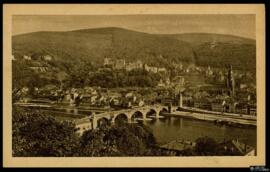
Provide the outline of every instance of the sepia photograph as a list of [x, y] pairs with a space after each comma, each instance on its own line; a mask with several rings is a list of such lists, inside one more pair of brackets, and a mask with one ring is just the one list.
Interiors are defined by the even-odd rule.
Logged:
[[6, 5], [4, 9], [4, 41], [4, 100], [6, 104], [4, 111], [4, 141], [6, 162], [7, 166], [14, 166], [18, 161], [18, 166], [38, 166], [42, 165], [55, 166], [81, 166], [116, 166], [197, 166], [201, 164], [205, 166], [242, 166], [263, 165], [265, 156], [265, 126], [264, 98], [265, 94], [264, 19], [264, 9], [262, 5], [215, 5], [151, 5], [50, 5], [46, 4], [41, 11], [33, 5]]

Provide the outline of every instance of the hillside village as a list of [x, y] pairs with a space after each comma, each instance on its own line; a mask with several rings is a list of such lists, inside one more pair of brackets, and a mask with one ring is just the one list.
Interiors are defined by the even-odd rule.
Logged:
[[[121, 107], [143, 106], [144, 104], [159, 103], [164, 103], [169, 98], [172, 104], [177, 105], [179, 98], [179, 92], [183, 96], [182, 101], [185, 106], [193, 107], [217, 111], [235, 112], [239, 113], [256, 115], [256, 86], [253, 80], [254, 76], [251, 72], [245, 71], [230, 70], [221, 68], [211, 68], [211, 66], [204, 67], [195, 65], [173, 64], [173, 70], [162, 67], [151, 66], [139, 60], [132, 62], [127, 62], [123, 59], [104, 58], [103, 64], [98, 68], [96, 72], [108, 71], [111, 72], [125, 70], [130, 72], [140, 70], [156, 74], [160, 73], [162, 76], [171, 76], [162, 78], [156, 82], [155, 89], [149, 90], [149, 95], [140, 94], [144, 89], [138, 87], [130, 88], [123, 88], [121, 92], [117, 89], [108, 89], [95, 86], [87, 85], [83, 88], [64, 88], [60, 85], [45, 85], [42, 87], [35, 87], [32, 93], [29, 95], [29, 87], [15, 88], [17, 97], [21, 97], [19, 101], [25, 101], [33, 99], [46, 99], [54, 101], [68, 103], [76, 105], [83, 104], [94, 106]], [[34, 59], [29, 55], [23, 55], [23, 57], [14, 57], [13, 54], [12, 61], [26, 61], [28, 68], [39, 74], [45, 74], [49, 72], [54, 68], [48, 63], [53, 61], [55, 57], [48, 55], [42, 55]], [[229, 75], [231, 71], [232, 76]]]

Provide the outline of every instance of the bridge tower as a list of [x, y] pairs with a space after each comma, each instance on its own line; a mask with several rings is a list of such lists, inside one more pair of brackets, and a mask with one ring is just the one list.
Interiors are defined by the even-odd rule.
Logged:
[[172, 103], [171, 101], [168, 105], [168, 112], [171, 113], [172, 113]]
[[113, 126], [115, 123], [115, 118], [113, 114], [110, 114], [110, 122]]
[[95, 112], [92, 116], [92, 129], [96, 129], [98, 125], [97, 124], [97, 119], [95, 115]]
[[233, 75], [233, 70], [232, 65], [230, 65], [228, 70], [227, 79], [227, 88], [228, 88], [230, 92], [230, 96], [233, 97], [234, 97], [235, 93], [235, 81]]
[[183, 100], [183, 96], [181, 91], [179, 94], [178, 107], [182, 107], [183, 106], [183, 102], [182, 104]]
[[160, 113], [162, 109], [157, 108], [156, 111], [156, 117], [159, 118], [160, 117]]

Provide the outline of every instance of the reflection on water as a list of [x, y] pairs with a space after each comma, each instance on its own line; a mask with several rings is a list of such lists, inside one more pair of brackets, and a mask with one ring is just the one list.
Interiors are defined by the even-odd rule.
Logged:
[[243, 142], [252, 146], [256, 146], [256, 127], [246, 127], [242, 128], [225, 126], [219, 126], [214, 124], [213, 122], [197, 120], [177, 117], [172, 117], [163, 119], [158, 119], [151, 121], [146, 121], [143, 123], [151, 128], [158, 142], [162, 144], [174, 140], [183, 138], [184, 139], [188, 139], [194, 142], [198, 137], [207, 136], [211, 137], [217, 140], [217, 141], [221, 141], [225, 139], [234, 139], [238, 138], [242, 142]]

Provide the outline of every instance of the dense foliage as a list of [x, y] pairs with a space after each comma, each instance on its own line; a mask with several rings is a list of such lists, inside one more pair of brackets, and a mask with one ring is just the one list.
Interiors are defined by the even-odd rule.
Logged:
[[82, 150], [80, 151], [82, 156], [143, 156], [147, 150], [152, 146], [156, 144], [154, 137], [144, 126], [133, 124], [125, 125], [117, 125], [109, 127], [110, 126], [106, 126], [98, 130], [92, 131], [91, 130], [84, 132], [80, 140], [81, 148]]
[[215, 155], [217, 150], [217, 145], [218, 145], [216, 141], [212, 138], [208, 137], [201, 137], [196, 140], [196, 144], [195, 151], [200, 155], [204, 155], [202, 156], [209, 155]]
[[153, 135], [149, 129], [142, 125], [130, 124], [126, 124], [110, 126], [104, 126], [97, 130], [89, 130], [83, 133], [81, 137], [76, 133], [75, 124], [68, 122], [61, 122], [49, 115], [44, 114], [37, 110], [26, 110], [19, 108], [13, 108], [13, 124], [12, 128], [13, 134], [13, 138], [12, 142], [13, 146], [13, 156], [24, 156], [28, 157], [37, 156], [112, 156], [141, 156], [146, 154], [151, 155], [151, 147], [155, 146], [156, 142]]
[[195, 55], [196, 64], [203, 66], [209, 66], [207, 65], [218, 67], [224, 67], [229, 64], [233, 65], [235, 69], [252, 70], [256, 70], [256, 44], [255, 40], [231, 35], [214, 34], [204, 33], [189, 33], [185, 34], [181, 34], [171, 35], [170, 36], [179, 40], [185, 41], [189, 43], [192, 47], [194, 51]]
[[[49, 64], [49, 70], [51, 71], [45, 73], [37, 72], [31, 69], [31, 62], [24, 61], [17, 60], [19, 61], [13, 61], [13, 66], [12, 68], [13, 72], [12, 77], [13, 89], [19, 89], [23, 87], [28, 87], [31, 93], [34, 88], [37, 87], [39, 88], [49, 84], [55, 85], [59, 87], [62, 86], [66, 88], [70, 88], [73, 87], [78, 88], [82, 88], [86, 86], [99, 86], [105, 88], [130, 87], [155, 87], [160, 80], [161, 79], [165, 79], [166, 75], [163, 73], [156, 73], [148, 72], [143, 69], [131, 70], [132, 71], [120, 70], [103, 70], [97, 71], [96, 67], [90, 63], [86, 62], [79, 62], [75, 64], [56, 62], [53, 64]], [[55, 67], [59, 71], [53, 70]]]
[[133, 71], [117, 70], [112, 71], [110, 70], [102, 70], [104, 71], [88, 73], [84, 75], [85, 71], [81, 71], [79, 72], [75, 71], [71, 73], [70, 77], [67, 81], [66, 83], [68, 87], [78, 87], [76, 88], [87, 86], [99, 86], [105, 88], [129, 87], [155, 87], [159, 81], [163, 77], [162, 75], [144, 71], [145, 70], [131, 70]]
[[40, 73], [36, 72], [30, 68], [31, 64], [31, 62], [20, 60], [16, 60], [12, 62], [12, 87], [13, 91], [14, 91], [12, 95], [15, 96], [17, 91], [19, 91], [21, 88], [26, 87], [29, 89], [28, 95], [30, 95], [31, 96], [35, 87], [39, 88], [49, 84], [60, 85], [61, 79], [55, 75], [57, 75], [57, 73], [56, 72], [52, 70], [46, 73]]
[[12, 125], [12, 132], [13, 140], [12, 138], [13, 154], [15, 156], [73, 156], [77, 154], [78, 142], [78, 137], [75, 133], [75, 125], [71, 123], [67, 122], [60, 122], [51, 116], [49, 116], [32, 109], [28, 110], [13, 108]]

